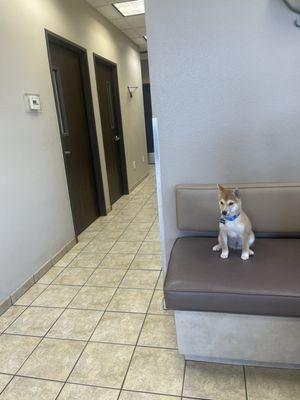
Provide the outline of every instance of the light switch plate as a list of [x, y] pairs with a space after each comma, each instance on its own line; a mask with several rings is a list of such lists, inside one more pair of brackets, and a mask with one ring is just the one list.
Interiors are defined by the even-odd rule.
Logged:
[[35, 94], [25, 93], [24, 96], [26, 111], [29, 112], [40, 112], [41, 110], [40, 94]]

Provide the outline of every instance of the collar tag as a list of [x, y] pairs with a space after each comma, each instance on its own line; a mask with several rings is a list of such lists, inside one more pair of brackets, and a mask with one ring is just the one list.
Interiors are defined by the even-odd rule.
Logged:
[[219, 221], [221, 222], [219, 223], [226, 224], [226, 221], [231, 221], [231, 222], [237, 219], [240, 215], [240, 213], [239, 213], [237, 214], [236, 214], [232, 216], [222, 216]]

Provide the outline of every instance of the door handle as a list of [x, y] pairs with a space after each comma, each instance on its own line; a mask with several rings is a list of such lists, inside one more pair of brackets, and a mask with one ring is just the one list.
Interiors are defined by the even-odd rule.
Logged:
[[71, 151], [64, 151], [65, 156], [66, 155], [70, 155], [71, 153]]
[[120, 141], [120, 137], [116, 135], [114, 138], [115, 143], [116, 142]]

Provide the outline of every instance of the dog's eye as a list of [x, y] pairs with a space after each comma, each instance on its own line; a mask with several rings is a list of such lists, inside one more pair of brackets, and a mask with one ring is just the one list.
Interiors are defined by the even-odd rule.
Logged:
[[232, 202], [227, 203], [230, 205], [228, 206], [231, 206], [235, 203]]
[[221, 200], [220, 203], [223, 207], [224, 203], [223, 200], [222, 202]]

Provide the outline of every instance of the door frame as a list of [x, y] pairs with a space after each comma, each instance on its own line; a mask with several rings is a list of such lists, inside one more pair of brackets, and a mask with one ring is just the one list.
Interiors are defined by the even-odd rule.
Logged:
[[80, 46], [46, 29], [45, 28], [45, 33], [48, 59], [52, 85], [53, 87], [53, 94], [55, 101], [60, 134], [62, 151], [64, 159], [66, 176], [72, 213], [74, 228], [76, 234], [76, 229], [74, 221], [74, 212], [73, 212], [69, 178], [67, 171], [65, 155], [63, 149], [61, 127], [59, 121], [59, 110], [56, 97], [54, 94], [55, 90], [55, 85], [52, 73], [53, 66], [51, 61], [50, 42], [66, 48], [78, 54], [80, 58], [80, 64], [84, 95], [84, 101], [86, 110], [91, 151], [92, 161], [95, 179], [95, 188], [100, 216], [105, 216], [107, 214], [101, 168], [99, 150], [95, 121], [93, 104], [87, 54], [87, 50]]
[[[93, 54], [95, 77], [97, 88], [97, 97], [98, 95], [98, 91], [97, 74], [96, 65], [100, 63], [110, 67], [112, 69], [113, 77], [113, 87], [116, 103], [116, 112], [117, 126], [118, 136], [121, 138], [120, 143], [120, 157], [122, 181], [123, 190], [123, 194], [127, 195], [129, 194], [128, 177], [127, 173], [126, 156], [124, 143], [124, 139], [122, 122], [122, 118], [120, 100], [118, 78], [118, 73], [117, 64], [99, 55], [94, 52]], [[101, 114], [99, 98], [98, 96], [98, 101], [100, 113], [100, 120], [101, 118]], [[103, 130], [102, 132], [102, 138], [103, 136]], [[105, 154], [105, 148], [104, 151]]]

